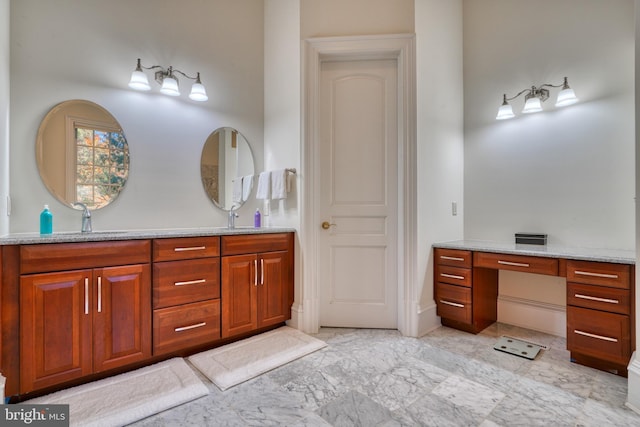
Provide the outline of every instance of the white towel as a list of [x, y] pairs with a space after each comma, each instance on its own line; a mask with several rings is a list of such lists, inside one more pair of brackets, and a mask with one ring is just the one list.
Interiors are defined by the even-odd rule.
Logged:
[[275, 200], [280, 199], [287, 199], [287, 192], [288, 188], [287, 183], [287, 173], [286, 169], [272, 171], [271, 176], [271, 199]]
[[232, 180], [232, 199], [234, 203], [237, 202], [242, 202], [243, 186], [242, 181], [242, 177], [240, 177]]
[[247, 201], [250, 195], [252, 189], [253, 179], [253, 175], [247, 175], [242, 178], [242, 183], [243, 187], [242, 194], [242, 201]]
[[258, 185], [256, 193], [256, 198], [259, 199], [265, 199], [265, 200], [270, 198], [271, 186], [271, 171], [264, 171], [259, 176]]

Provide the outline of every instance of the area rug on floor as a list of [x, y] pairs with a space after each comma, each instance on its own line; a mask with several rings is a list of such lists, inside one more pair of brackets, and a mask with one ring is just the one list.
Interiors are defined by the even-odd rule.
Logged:
[[183, 358], [174, 358], [166, 361], [112, 377], [57, 392], [24, 402], [28, 404], [69, 404], [70, 426], [122, 426], [208, 394], [208, 389]]
[[538, 353], [544, 348], [543, 346], [514, 338], [506, 336], [502, 336], [494, 346], [494, 350], [502, 351], [511, 354], [529, 359], [534, 360]]
[[223, 391], [229, 388], [325, 347], [326, 343], [303, 333], [291, 327], [283, 326], [283, 327], [231, 344], [191, 356], [187, 359]]

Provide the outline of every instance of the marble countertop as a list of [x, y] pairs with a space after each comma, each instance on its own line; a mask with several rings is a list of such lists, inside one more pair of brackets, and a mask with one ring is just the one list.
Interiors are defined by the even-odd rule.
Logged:
[[520, 255], [527, 255], [543, 257], [558, 258], [627, 264], [635, 264], [636, 260], [636, 252], [632, 250], [604, 249], [592, 248], [578, 248], [553, 245], [536, 245], [520, 244], [479, 240], [459, 240], [457, 241], [442, 242], [433, 244], [433, 248], [454, 249]]
[[233, 229], [229, 229], [225, 227], [213, 227], [166, 229], [132, 230], [112, 230], [96, 231], [88, 233], [76, 232], [55, 232], [50, 235], [41, 235], [37, 233], [16, 233], [0, 236], [0, 246], [5, 245], [56, 243], [89, 242], [165, 238], [214, 236], [248, 234], [261, 234], [291, 232], [295, 232], [295, 228], [281, 227], [267, 227], [255, 228], [251, 226], [239, 226]]

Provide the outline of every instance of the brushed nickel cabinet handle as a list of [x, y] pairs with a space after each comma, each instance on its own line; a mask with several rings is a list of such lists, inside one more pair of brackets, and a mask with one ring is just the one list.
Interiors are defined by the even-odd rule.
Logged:
[[98, 298], [97, 307], [98, 313], [101, 313], [102, 307], [102, 283], [101, 276], [98, 276], [97, 283], [98, 281]]
[[264, 285], [264, 259], [261, 258], [261, 268], [260, 266], [261, 272], [261, 277], [260, 284], [263, 285]]
[[526, 263], [522, 263], [506, 261], [498, 260], [498, 264], [512, 266], [523, 267], [527, 268], [530, 267], [530, 264]]
[[464, 276], [448, 274], [444, 273], [439, 274], [443, 277], [454, 279], [463, 280], [466, 278]]
[[619, 300], [613, 299], [601, 298], [587, 295], [579, 294], [575, 294], [573, 295], [577, 298], [595, 301], [600, 302], [616, 304], [619, 304]]
[[444, 300], [440, 300], [440, 303], [447, 305], [456, 307], [460, 308], [464, 308], [465, 306], [466, 305], [462, 304], [451, 302]]
[[576, 275], [580, 275], [593, 277], [606, 278], [613, 279], [617, 279], [620, 277], [616, 274], [595, 273], [594, 272], [582, 271], [575, 270], [574, 272]]
[[257, 286], [258, 284], [258, 272], [257, 259], [255, 259], [254, 262], [254, 286]]
[[441, 255], [440, 258], [441, 259], [455, 261], [459, 261], [461, 262], [465, 260], [464, 258], [458, 257], [454, 257]]
[[179, 286], [190, 285], [195, 284], [206, 283], [206, 279], [199, 279], [195, 280], [185, 281], [178, 282], [174, 282], [174, 286]]
[[194, 246], [192, 247], [178, 247], [174, 248], [174, 251], [177, 252], [188, 251], [205, 250], [206, 248], [206, 246]]
[[89, 313], [89, 297], [88, 299], [89, 293], [89, 279], [85, 277], [84, 282], [84, 290], [85, 296], [84, 294], [85, 305], [84, 310], [86, 315], [90, 314]]
[[206, 322], [201, 322], [199, 323], [187, 326], [175, 328], [174, 329], [175, 332], [180, 332], [188, 330], [197, 328], [202, 327], [206, 325]]
[[618, 342], [618, 339], [599, 335], [593, 334], [579, 330], [574, 330], [574, 333], [588, 337], [597, 339], [610, 342]]

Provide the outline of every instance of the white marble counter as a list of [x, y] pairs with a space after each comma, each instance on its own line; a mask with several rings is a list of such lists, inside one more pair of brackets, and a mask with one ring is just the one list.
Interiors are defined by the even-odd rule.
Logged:
[[542, 257], [559, 258], [615, 263], [624, 264], [635, 264], [636, 258], [636, 252], [631, 250], [604, 249], [590, 248], [577, 248], [549, 245], [533, 245], [477, 240], [459, 240], [433, 244], [433, 248], [455, 249], [497, 253], [523, 255], [529, 255]]
[[185, 228], [177, 229], [131, 230], [94, 231], [89, 233], [75, 232], [55, 232], [50, 235], [41, 235], [37, 233], [17, 233], [0, 236], [0, 246], [5, 245], [56, 243], [87, 242], [165, 238], [214, 236], [246, 234], [261, 234], [291, 232], [295, 232], [294, 228], [280, 227], [263, 227], [259, 228], [240, 226], [233, 229], [222, 227]]

